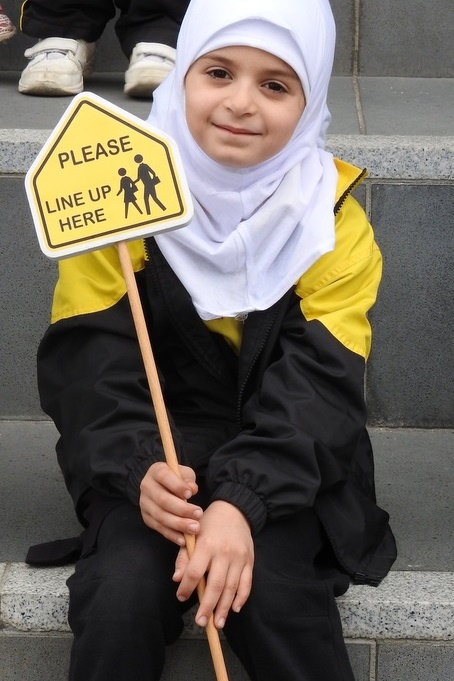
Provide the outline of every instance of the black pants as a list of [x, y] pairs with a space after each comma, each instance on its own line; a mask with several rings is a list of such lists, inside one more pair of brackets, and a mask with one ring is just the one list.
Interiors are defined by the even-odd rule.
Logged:
[[116, 33], [123, 51], [128, 59], [137, 42], [155, 42], [175, 47], [180, 26], [186, 10], [189, 0], [79, 0], [75, 2], [68, 0], [26, 0], [22, 6], [20, 27], [25, 34], [37, 38], [58, 37], [78, 39], [94, 42], [99, 39], [108, 21], [114, 17], [117, 9], [121, 11], [115, 26]]
[[[124, 502], [109, 512], [101, 522], [95, 518], [85, 542], [84, 557], [77, 563], [75, 573], [68, 581], [70, 596], [69, 620], [74, 636], [69, 681], [158, 681], [165, 661], [165, 647], [176, 640], [182, 631], [182, 613], [193, 603], [181, 604], [175, 597], [176, 586], [171, 580], [177, 548], [143, 524], [138, 509]], [[224, 631], [229, 643], [254, 681], [354, 681], [343, 638], [340, 621], [334, 597], [346, 591], [350, 580], [337, 566], [314, 514], [309, 510], [289, 520], [273, 523], [266, 527], [255, 540], [255, 563], [252, 593], [240, 614], [230, 613]]]

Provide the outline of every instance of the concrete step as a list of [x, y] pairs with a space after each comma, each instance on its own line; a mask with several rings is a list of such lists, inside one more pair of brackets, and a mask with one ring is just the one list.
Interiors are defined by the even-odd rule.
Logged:
[[[432, 11], [428, 4], [420, 1], [409, 6], [408, 0], [382, 0], [378, 3], [361, 0], [347, 3], [343, 0], [330, 0], [337, 25], [337, 35], [334, 71], [336, 75], [351, 75], [354, 70], [365, 76], [442, 77], [454, 77], [454, 50], [452, 38], [454, 23], [451, 0], [436, 0], [436, 11]], [[127, 68], [127, 62], [119, 47], [114, 30], [114, 21], [110, 21], [107, 26], [98, 44], [97, 55], [97, 71], [119, 71]], [[0, 69], [22, 71], [26, 62], [23, 55], [24, 50], [35, 43], [34, 39], [18, 33], [15, 38], [1, 45]], [[3, 4], [11, 19], [18, 23], [19, 11], [23, 0], [10, 0]]]
[[[452, 429], [431, 430], [370, 428], [375, 453], [377, 493], [382, 506], [390, 513], [399, 548], [399, 556], [394, 568], [400, 571], [417, 571], [454, 572], [454, 505], [451, 492], [454, 487], [454, 441]], [[70, 499], [65, 489], [54, 451], [58, 435], [52, 423], [48, 421], [0, 421], [0, 497], [2, 501], [2, 512], [0, 516], [0, 563], [23, 562], [29, 545], [79, 534], [81, 528], [75, 519]]]
[[[400, 572], [391, 573], [377, 589], [365, 586], [353, 586], [338, 602], [348, 650], [357, 681], [452, 681], [454, 658], [454, 573]], [[2, 681], [19, 678], [23, 681], [62, 681], [66, 678], [71, 641], [66, 616], [68, 604], [65, 582], [73, 568], [32, 569], [22, 564], [13, 563], [5, 566], [0, 564], [1, 592], [0, 668]], [[194, 681], [208, 681], [213, 675], [208, 646], [203, 630], [194, 625], [192, 610], [185, 619], [185, 629], [179, 641], [169, 648], [163, 681], [182, 681], [189, 676]], [[246, 681], [247, 677], [224, 642], [226, 662], [230, 680]]]
[[[329, 94], [329, 105], [332, 115], [330, 130], [330, 141], [336, 145], [338, 135], [384, 136], [383, 157], [393, 151], [388, 147], [387, 138], [404, 137], [407, 142], [422, 137], [451, 137], [454, 129], [454, 78], [352, 77], [337, 76], [331, 79]], [[0, 70], [0, 131], [23, 130], [25, 135], [32, 130], [50, 131], [70, 103], [70, 97], [33, 97], [20, 94], [17, 89], [18, 73], [11, 70]], [[122, 72], [95, 72], [85, 83], [85, 89], [96, 93], [141, 118], [146, 118], [150, 109], [150, 102], [143, 99], [131, 99], [123, 94], [124, 77]], [[432, 163], [429, 155], [424, 177], [443, 178], [446, 170]], [[16, 156], [11, 172], [25, 172], [28, 168], [28, 159]], [[406, 177], [411, 168], [400, 169], [401, 158], [396, 160], [393, 177]], [[370, 169], [375, 177], [387, 178], [390, 171], [374, 164]], [[1, 172], [9, 172], [6, 164], [8, 157], [3, 151], [1, 158]], [[43, 133], [36, 141], [37, 146], [46, 139], [48, 134]], [[420, 166], [409, 178], [419, 178]], [[350, 139], [352, 149], [358, 143], [359, 139]]]
[[[357, 681], [452, 681], [454, 669], [454, 604], [453, 505], [451, 496], [454, 480], [454, 457], [452, 432], [447, 430], [380, 429], [371, 428], [376, 460], [377, 493], [380, 502], [390, 513], [399, 548], [399, 557], [389, 577], [376, 589], [355, 585], [339, 601], [345, 636]], [[71, 640], [66, 619], [67, 605], [66, 579], [74, 568], [31, 569], [22, 562], [29, 544], [71, 535], [80, 529], [74, 518], [53, 453], [57, 435], [52, 423], [42, 421], [0, 421], [0, 479], [3, 512], [0, 521], [0, 678], [4, 681], [65, 681]], [[192, 681], [208, 681], [213, 675], [207, 644], [201, 631], [195, 626], [189, 613], [183, 638], [169, 650], [164, 681], [182, 681], [189, 674]], [[245, 681], [245, 676], [235, 658], [226, 650], [230, 680]]]

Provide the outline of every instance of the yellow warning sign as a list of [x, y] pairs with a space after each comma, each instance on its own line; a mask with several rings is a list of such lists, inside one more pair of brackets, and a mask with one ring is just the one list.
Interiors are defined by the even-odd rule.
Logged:
[[26, 189], [40, 246], [44, 253], [51, 258], [63, 258], [85, 251], [97, 249], [118, 241], [135, 239], [183, 226], [190, 221], [193, 211], [192, 202], [176, 145], [167, 135], [148, 126], [145, 122], [92, 93], [82, 93], [74, 98], [26, 175]]

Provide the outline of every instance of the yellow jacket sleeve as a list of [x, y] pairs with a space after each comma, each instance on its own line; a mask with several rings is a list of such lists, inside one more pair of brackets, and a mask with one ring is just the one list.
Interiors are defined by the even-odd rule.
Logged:
[[[126, 294], [126, 286], [121, 267], [117, 250], [115, 245], [102, 249], [59, 261], [59, 278], [55, 289], [52, 308], [51, 322], [54, 323], [62, 319], [89, 313], [98, 312], [113, 306]], [[131, 241], [128, 246], [134, 271], [140, 271], [144, 266], [144, 251], [143, 240]]]
[[301, 310], [308, 321], [318, 319], [345, 347], [367, 359], [371, 344], [371, 330], [367, 314], [376, 299], [382, 268], [381, 254], [375, 241], [373, 231], [362, 208], [352, 196], [348, 196], [338, 213], [336, 219], [336, 242], [335, 249], [321, 257], [298, 281], [296, 291], [301, 298]]

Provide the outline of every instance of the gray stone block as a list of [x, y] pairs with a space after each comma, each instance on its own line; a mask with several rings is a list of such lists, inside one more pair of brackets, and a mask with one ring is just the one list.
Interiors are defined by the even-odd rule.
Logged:
[[55, 449], [58, 433], [51, 422], [10, 422], [0, 421], [0, 496], [2, 500], [0, 556], [0, 562], [24, 561], [28, 548], [35, 544], [79, 535], [82, 529], [75, 516], [71, 499], [65, 487], [62, 474], [58, 466]]
[[331, 0], [331, 5], [336, 24], [336, 45], [334, 65], [334, 74], [337, 76], [344, 76], [352, 74], [355, 23], [354, 10], [354, 2], [350, 2], [346, 3], [345, 0]]
[[0, 179], [0, 204], [7, 223], [2, 226], [0, 238], [0, 258], [2, 265], [0, 272], [0, 307], [2, 311], [2, 332], [0, 338], [0, 355], [2, 359], [0, 373], [0, 400], [2, 417], [42, 417], [38, 402], [35, 369], [37, 345], [48, 323], [53, 284], [56, 265], [48, 261], [40, 252], [26, 199], [23, 181], [20, 177], [8, 177]]
[[[10, 72], [2, 74], [0, 81], [0, 131], [9, 132], [24, 129], [32, 132], [45, 130], [49, 133], [55, 126], [71, 102], [71, 97], [29, 97], [19, 94], [17, 90], [17, 74]], [[151, 106], [150, 101], [126, 97], [123, 92], [123, 82], [121, 74], [115, 73], [105, 73], [101, 74], [94, 74], [86, 83], [86, 91], [92, 91], [116, 105], [143, 119], [147, 118]], [[28, 170], [29, 165], [23, 164], [22, 172]]]
[[[213, 671], [207, 643], [203, 641], [194, 641], [180, 640], [168, 649], [165, 669], [161, 681], [184, 681], [188, 678], [192, 681], [213, 681]], [[370, 681], [369, 670], [371, 644], [364, 642], [347, 642], [347, 649], [355, 676], [355, 681]], [[248, 677], [234, 654], [224, 642], [223, 650], [229, 681], [247, 681]]]
[[454, 586], [454, 574], [449, 572], [444, 573], [430, 572], [400, 572], [392, 570], [377, 588], [360, 585], [351, 586], [347, 593], [337, 600], [343, 626], [344, 635], [349, 637], [367, 639], [433, 640], [452, 641], [454, 637], [454, 604], [452, 600], [452, 590]]
[[378, 302], [372, 314], [375, 339], [367, 377], [367, 393], [371, 422], [376, 425], [416, 427], [451, 427], [454, 421], [452, 393], [453, 378], [452, 345], [453, 330], [452, 305], [452, 250], [448, 247], [452, 242], [452, 227], [454, 223], [454, 187], [449, 185], [378, 185], [372, 185], [372, 221], [384, 258], [384, 275]]
[[66, 681], [69, 667], [69, 658], [72, 636], [68, 634], [54, 635], [37, 634], [32, 636], [0, 631], [0, 677], [2, 681]]
[[[67, 681], [70, 651], [72, 639], [71, 634], [51, 635], [47, 634], [29, 635], [0, 632], [0, 678], [4, 681]], [[167, 649], [166, 662], [161, 681], [212, 681], [214, 677], [212, 663], [207, 642], [202, 640], [180, 640]], [[369, 671], [370, 643], [347, 642], [347, 648], [354, 672], [356, 681], [369, 681]], [[224, 658], [230, 681], [247, 681], [248, 677], [236, 657], [224, 642], [223, 647]]]
[[[377, 588], [364, 585], [352, 585], [348, 591], [337, 599], [344, 636], [351, 639], [386, 640], [452, 641], [454, 637], [454, 603], [453, 598], [454, 572], [405, 572], [391, 571]], [[54, 568], [32, 568], [22, 563], [9, 563], [4, 573], [0, 591], [1, 601], [1, 615], [0, 624], [7, 630], [36, 633], [42, 632], [57, 633], [70, 631], [67, 619], [68, 599], [67, 580], [74, 570], [74, 566]], [[203, 631], [194, 623], [194, 612], [190, 611], [184, 616], [185, 628], [181, 638], [192, 640], [204, 639]]]
[[416, 0], [410, 4], [404, 0], [361, 0], [360, 37], [360, 74], [370, 76], [436, 77], [454, 77], [454, 42], [452, 38], [454, 27], [452, 0], [433, 0], [429, 3], [424, 0]]
[[362, 107], [368, 135], [384, 135], [427, 136], [434, 135], [435, 130], [438, 136], [452, 136], [454, 129], [454, 82], [447, 78], [373, 78], [363, 77], [358, 80]]
[[[426, 180], [430, 183], [437, 184], [446, 180], [450, 181], [454, 180], [454, 137], [437, 136], [434, 128], [434, 134], [430, 136], [374, 135], [329, 135], [327, 141], [328, 149], [339, 157], [361, 168], [368, 168], [370, 180], [392, 180], [398, 185], [407, 180], [416, 180], [416, 184]], [[388, 115], [394, 115], [391, 108]]]
[[[193, 681], [212, 681], [214, 677], [213, 665], [210, 654], [208, 644], [205, 640], [179, 640], [167, 649], [166, 662], [161, 681], [185, 681], [189, 679]], [[222, 643], [225, 664], [228, 673], [229, 681], [248, 681], [248, 676], [226, 642]]]
[[[399, 549], [395, 570], [454, 571], [454, 532], [451, 493], [454, 485], [453, 436], [448, 429], [435, 430], [370, 429], [375, 452], [378, 501], [390, 514]], [[75, 518], [70, 498], [65, 489], [54, 451], [57, 434], [52, 423], [44, 421], [0, 421], [0, 498], [4, 501], [1, 522], [0, 562], [23, 561], [28, 547], [32, 544], [77, 535], [81, 529]]]
[[332, 78], [330, 84], [328, 98], [328, 104], [332, 117], [330, 128], [330, 134], [349, 135], [359, 135], [360, 129], [352, 78], [342, 77]]
[[452, 681], [454, 677], [454, 645], [450, 644], [410, 643], [383, 643], [378, 646], [378, 660], [376, 681]]
[[368, 641], [348, 641], [347, 639], [346, 644], [347, 650], [352, 667], [355, 679], [355, 681], [371, 681], [370, 671], [371, 667], [371, 656], [375, 654], [375, 644]]
[[371, 438], [375, 454], [377, 496], [379, 503], [391, 515], [391, 525], [395, 534], [398, 548], [398, 556], [393, 568], [397, 570], [454, 572], [454, 532], [452, 491], [454, 487], [454, 437], [452, 431], [445, 429], [433, 430], [403, 430], [395, 429], [371, 429]]

